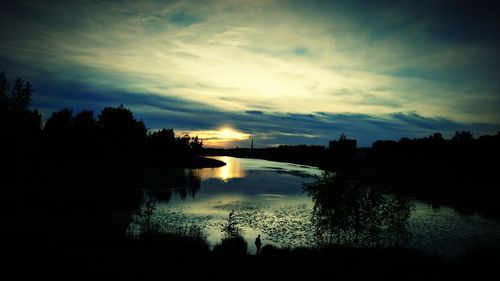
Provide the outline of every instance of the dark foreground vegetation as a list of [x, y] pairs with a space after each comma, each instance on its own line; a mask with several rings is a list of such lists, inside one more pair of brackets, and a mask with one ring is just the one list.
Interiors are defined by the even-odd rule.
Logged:
[[[91, 255], [98, 261], [100, 256], [106, 256], [110, 250], [107, 245], [116, 245], [128, 240], [127, 231], [131, 218], [139, 209], [143, 201], [143, 189], [148, 188], [170, 190], [185, 186], [184, 174], [174, 168], [197, 167], [217, 167], [225, 164], [216, 160], [200, 157], [199, 153], [202, 148], [202, 141], [195, 137], [175, 135], [173, 129], [164, 129], [149, 133], [144, 123], [134, 117], [132, 112], [123, 106], [105, 108], [96, 117], [92, 111], [73, 112], [70, 108], [54, 112], [42, 126], [41, 113], [31, 108], [33, 89], [30, 83], [18, 79], [11, 83], [2, 71], [0, 78], [0, 218], [2, 229], [5, 257], [14, 261], [21, 270], [33, 273], [30, 268], [39, 264], [45, 266], [46, 271], [64, 271], [64, 265], [72, 262], [71, 257]], [[106, 267], [105, 263], [96, 262], [91, 266]], [[50, 256], [54, 256], [57, 263], [49, 264]], [[73, 260], [75, 267], [82, 260]], [[185, 188], [179, 192], [188, 192]]]
[[271, 247], [264, 247], [260, 256], [244, 254], [224, 254], [194, 245], [183, 236], [165, 236], [150, 240], [127, 240], [95, 241], [83, 243], [74, 243], [57, 241], [57, 244], [47, 243], [40, 245], [35, 240], [29, 249], [19, 248], [14, 252], [6, 251], [10, 258], [3, 264], [7, 267], [3, 274], [21, 279], [46, 277], [71, 279], [106, 278], [146, 280], [150, 279], [173, 280], [184, 278], [189, 280], [193, 278], [225, 280], [233, 280], [239, 276], [261, 280], [282, 279], [329, 280], [340, 279], [399, 280], [493, 280], [498, 276], [493, 261], [481, 256], [467, 256], [452, 262], [410, 250], [394, 249], [363, 249], [344, 247], [337, 247], [318, 249], [301, 248], [297, 249], [278, 249]]
[[[351, 198], [347, 204], [332, 201], [319, 203], [317, 215], [327, 210], [343, 210], [341, 216], [333, 215], [316, 221], [320, 242], [317, 247], [281, 248], [269, 244], [264, 246], [259, 255], [247, 254], [248, 244], [242, 237], [238, 224], [231, 212], [226, 224], [222, 225], [223, 239], [211, 249], [203, 230], [196, 225], [177, 226], [161, 224], [154, 219], [155, 205], [149, 201], [134, 215], [138, 226], [137, 235], [126, 233], [100, 233], [96, 235], [77, 235], [73, 233], [41, 235], [35, 231], [22, 238], [23, 243], [11, 243], [21, 241], [19, 237], [7, 237], [4, 255], [10, 257], [5, 263], [4, 275], [19, 278], [57, 278], [86, 279], [90, 278], [151, 279], [174, 280], [180, 278], [215, 278], [219, 280], [233, 280], [239, 276], [260, 280], [304, 278], [308, 280], [341, 278], [379, 280], [494, 280], [500, 276], [497, 266], [499, 260], [497, 255], [486, 255], [481, 252], [469, 252], [452, 260], [397, 246], [359, 246], [362, 241], [371, 243], [374, 236], [361, 235], [357, 238], [352, 234], [361, 234], [373, 229], [373, 222], [361, 227], [356, 222], [356, 210], [362, 210], [362, 206], [353, 207], [359, 200]], [[340, 232], [345, 239], [357, 239], [350, 244], [331, 238], [331, 233], [338, 237]], [[354, 185], [330, 198], [346, 195]], [[316, 182], [306, 189], [318, 187], [324, 191], [325, 187], [318, 186], [322, 182]], [[335, 219], [342, 227], [330, 224]]]
[[[154, 205], [151, 201], [144, 202], [144, 189], [148, 189], [153, 196], [171, 196], [163, 190], [174, 188], [184, 197], [200, 188], [199, 179], [174, 168], [218, 166], [223, 163], [199, 157], [203, 151], [202, 142], [196, 137], [176, 136], [171, 128], [148, 133], [145, 125], [123, 106], [105, 108], [96, 118], [90, 110], [74, 113], [70, 108], [54, 112], [42, 127], [40, 112], [31, 108], [32, 85], [19, 79], [12, 84], [0, 73], [0, 130], [1, 166], [0, 199], [2, 234], [3, 274], [16, 279], [54, 277], [69, 279], [87, 278], [103, 278], [172, 279], [176, 277], [218, 279], [252, 278], [261, 279], [302, 277], [312, 279], [328, 277], [409, 280], [424, 279], [474, 279], [498, 275], [495, 265], [498, 259], [479, 253], [470, 253], [452, 261], [397, 246], [405, 237], [405, 226], [411, 206], [404, 199], [380, 192], [352, 179], [352, 175], [389, 187], [401, 182], [399, 174], [409, 177], [424, 163], [427, 171], [450, 164], [450, 175], [461, 177], [460, 171], [468, 171], [475, 175], [492, 172], [491, 177], [463, 182], [475, 186], [478, 181], [486, 185], [474, 194], [482, 195], [497, 191], [498, 176], [481, 162], [472, 170], [461, 165], [479, 157], [481, 161], [498, 156], [498, 135], [482, 139], [432, 140], [433, 150], [427, 151], [418, 140], [397, 143], [385, 142], [374, 145], [366, 158], [354, 157], [350, 154], [331, 155], [325, 150], [308, 154], [306, 148], [284, 147], [285, 152], [295, 151], [296, 157], [343, 172], [345, 178], [328, 174], [303, 189], [314, 199], [314, 217], [319, 245], [311, 248], [284, 249], [265, 244], [259, 256], [247, 254], [248, 246], [231, 216], [221, 230], [224, 234], [222, 241], [211, 248], [202, 229], [195, 225], [166, 226], [153, 221]], [[424, 194], [405, 186], [408, 193]], [[436, 193], [448, 195], [448, 188]], [[462, 197], [467, 188], [457, 190]], [[458, 149], [462, 154], [454, 156]], [[134, 223], [138, 229], [130, 229]], [[435, 142], [443, 146], [434, 147]]]

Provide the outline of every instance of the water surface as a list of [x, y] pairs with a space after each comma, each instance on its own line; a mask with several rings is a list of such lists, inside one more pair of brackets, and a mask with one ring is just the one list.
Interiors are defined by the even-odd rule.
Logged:
[[[260, 233], [263, 245], [270, 244], [281, 246], [312, 246], [315, 242], [313, 227], [310, 217], [313, 206], [312, 200], [302, 190], [303, 183], [312, 181], [313, 177], [322, 174], [319, 169], [308, 166], [255, 159], [225, 157], [213, 157], [213, 158], [226, 162], [226, 166], [218, 168], [191, 169], [180, 171], [186, 179], [176, 192], [147, 194], [157, 200], [158, 215], [163, 217], [166, 224], [183, 224], [196, 223], [205, 229], [212, 246], [220, 242], [222, 235], [220, 227], [227, 219], [229, 212], [233, 209], [239, 216], [244, 238], [248, 241], [249, 253], [255, 253], [254, 239]], [[409, 224], [411, 239], [406, 245], [449, 257], [456, 257], [465, 252], [478, 249], [485, 251], [498, 251], [500, 247], [500, 225], [497, 221], [486, 219], [477, 214], [463, 215], [448, 207], [435, 208], [428, 204], [414, 200], [414, 207]]]

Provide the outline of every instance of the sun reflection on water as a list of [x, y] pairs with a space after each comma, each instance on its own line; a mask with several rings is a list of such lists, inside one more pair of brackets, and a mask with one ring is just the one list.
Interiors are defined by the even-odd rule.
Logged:
[[[303, 177], [304, 174], [315, 175], [322, 173], [317, 169], [298, 165], [254, 159], [218, 156], [211, 158], [223, 161], [227, 164], [219, 168], [192, 169], [188, 171], [190, 176], [198, 181], [197, 196], [188, 197], [173, 196], [166, 201], [158, 203], [157, 211], [162, 222], [168, 227], [194, 225], [204, 229], [211, 246], [219, 244], [223, 235], [220, 226], [226, 223], [230, 212], [235, 211], [239, 217], [239, 225], [244, 231], [242, 235], [248, 244], [248, 250], [252, 255], [256, 251], [254, 242], [256, 235], [261, 235], [263, 245], [271, 245], [287, 247], [302, 247], [316, 244], [315, 226], [311, 218], [314, 203], [311, 198], [302, 192], [302, 182], [313, 181], [313, 177]], [[496, 221], [490, 221], [477, 216], [465, 216], [447, 207], [429, 209], [427, 203], [418, 203], [410, 219], [409, 226], [412, 240], [405, 242], [407, 246], [445, 257], [454, 257], [465, 251], [479, 249], [486, 251], [499, 252], [499, 243], [500, 227]]]
[[239, 159], [231, 157], [223, 156], [215, 156], [210, 158], [216, 159], [222, 161], [226, 163], [226, 165], [218, 168], [206, 169], [202, 169], [198, 170], [199, 175], [201, 179], [217, 178], [223, 180], [221, 181], [227, 182], [232, 179], [238, 178], [242, 178], [246, 176], [245, 170], [241, 166]]

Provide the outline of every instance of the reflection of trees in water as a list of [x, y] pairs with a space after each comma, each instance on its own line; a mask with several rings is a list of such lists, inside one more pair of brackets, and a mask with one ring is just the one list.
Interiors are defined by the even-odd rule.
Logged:
[[[215, 202], [214, 208], [232, 212], [238, 226], [251, 228], [262, 232], [267, 240], [277, 245], [289, 247], [311, 246], [319, 243], [346, 243], [363, 246], [380, 246], [397, 244], [409, 236], [408, 225], [410, 215], [413, 209], [413, 203], [409, 201], [365, 186], [332, 173], [325, 173], [320, 177], [316, 177], [312, 183], [305, 184], [304, 189], [312, 198], [314, 205], [313, 209], [304, 204], [288, 204], [278, 207], [267, 207], [261, 204], [238, 201], [228, 202]], [[166, 176], [169, 180], [164, 182], [163, 189], [149, 191], [150, 197], [170, 199], [172, 192], [178, 192], [182, 200], [190, 194], [194, 197], [200, 186], [200, 178], [189, 170], [171, 170]], [[182, 224], [186, 223], [186, 219], [180, 210], [178, 214], [170, 213], [161, 220], [169, 219], [169, 225]], [[215, 218], [205, 218], [205, 227], [218, 228], [221, 222]]]
[[313, 214], [312, 218], [314, 223], [317, 237], [325, 243], [349, 243], [378, 246], [385, 244], [397, 244], [402, 240], [408, 238], [409, 234], [408, 228], [409, 218], [414, 205], [411, 201], [388, 194], [363, 185], [356, 181], [348, 179], [330, 172], [324, 172], [322, 176], [317, 178], [311, 183], [304, 185], [304, 190], [312, 197], [314, 204]]
[[146, 201], [143, 206], [143, 208], [136, 212], [131, 218], [131, 222], [128, 226], [127, 233], [134, 235], [138, 235], [144, 232], [169, 233], [188, 234], [191, 230], [196, 231], [200, 231], [200, 235], [207, 226], [211, 216], [201, 216], [184, 213], [182, 210], [168, 209], [157, 210], [155, 206], [156, 206], [154, 201]]
[[182, 200], [184, 200], [190, 195], [193, 199], [196, 194], [200, 189], [201, 185], [201, 181], [199, 175], [191, 169], [169, 169], [162, 171], [161, 179], [154, 186], [147, 189], [147, 193], [149, 197], [157, 201], [162, 202], [169, 202], [172, 196], [172, 192], [177, 192]]
[[184, 200], [187, 196], [188, 194], [192, 196], [192, 198], [194, 198], [196, 193], [200, 190], [201, 185], [201, 181], [199, 176], [191, 169], [186, 169], [188, 170], [184, 170], [184, 177], [185, 183], [184, 188], [179, 190], [180, 197]]

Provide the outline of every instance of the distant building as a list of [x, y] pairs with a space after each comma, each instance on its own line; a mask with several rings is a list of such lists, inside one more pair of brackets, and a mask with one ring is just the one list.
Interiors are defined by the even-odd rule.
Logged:
[[344, 152], [349, 154], [352, 153], [356, 153], [357, 145], [357, 140], [353, 139], [341, 139], [339, 140], [330, 141], [329, 144], [329, 149], [333, 151], [333, 152], [337, 152], [341, 153]]
[[355, 158], [357, 154], [357, 140], [355, 139], [347, 139], [343, 133], [340, 138], [338, 140], [334, 140], [329, 142], [329, 149], [334, 156], [335, 158], [342, 159], [346, 159]]

